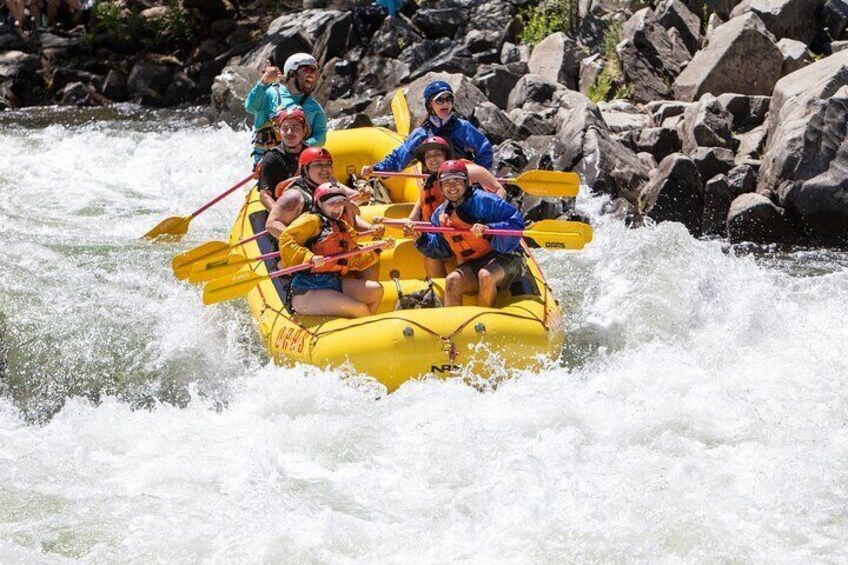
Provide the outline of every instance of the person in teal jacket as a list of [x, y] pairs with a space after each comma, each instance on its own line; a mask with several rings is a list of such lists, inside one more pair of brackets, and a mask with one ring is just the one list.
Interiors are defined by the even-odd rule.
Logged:
[[304, 142], [309, 146], [322, 146], [326, 142], [327, 128], [326, 113], [319, 103], [311, 96], [317, 82], [318, 74], [318, 65], [314, 57], [306, 53], [299, 53], [287, 58], [282, 73], [278, 67], [272, 65], [266, 68], [262, 76], [245, 99], [245, 109], [254, 116], [254, 128], [252, 156], [255, 165], [266, 152], [280, 143], [281, 138], [273, 119], [278, 112], [297, 106], [303, 110], [309, 125], [310, 135]]

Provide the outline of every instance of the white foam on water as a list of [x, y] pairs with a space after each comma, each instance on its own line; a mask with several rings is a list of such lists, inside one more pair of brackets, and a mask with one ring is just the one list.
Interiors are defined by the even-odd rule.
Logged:
[[[728, 250], [720, 243], [694, 240], [679, 224], [629, 230], [615, 222], [599, 221], [593, 242], [579, 255], [540, 251], [538, 257], [565, 309], [569, 341], [562, 366], [513, 378], [482, 394], [459, 381], [410, 382], [388, 396], [374, 383], [311, 367], [276, 368], [263, 356], [245, 305], [201, 306], [197, 289], [173, 279], [169, 263], [172, 254], [227, 232], [239, 199], [193, 224], [187, 243], [158, 247], [135, 239], [164, 216], [190, 211], [242, 176], [248, 135], [222, 127], [170, 127], [164, 121], [160, 132], [121, 132], [99, 123], [0, 137], [0, 145], [15, 151], [14, 172], [0, 174], [0, 230], [7, 244], [0, 258], [0, 304], [12, 345], [8, 394], [0, 400], [0, 563], [529, 563], [838, 563], [848, 561], [848, 368], [843, 351], [848, 339], [848, 261], [843, 253], [799, 252], [779, 260]], [[57, 200], [38, 215], [26, 208], [34, 199], [10, 190], [10, 179], [22, 176], [37, 202], [62, 195], [55, 184], [64, 174], [74, 197], [70, 215]], [[48, 151], [49, 158], [28, 162], [27, 150]]]

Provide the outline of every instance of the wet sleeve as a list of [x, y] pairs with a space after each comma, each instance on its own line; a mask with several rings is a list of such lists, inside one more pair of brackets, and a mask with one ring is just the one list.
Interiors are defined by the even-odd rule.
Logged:
[[414, 148], [418, 146], [426, 137], [426, 133], [423, 128], [418, 127], [412, 132], [403, 144], [398, 147], [382, 160], [374, 166], [374, 171], [399, 172], [412, 161]]
[[262, 112], [266, 105], [268, 88], [272, 85], [264, 84], [260, 81], [258, 81], [248, 94], [245, 100], [245, 107], [246, 111], [256, 116]]
[[326, 143], [327, 131], [327, 121], [325, 111], [317, 102], [313, 100], [316, 107], [313, 116], [310, 126], [310, 137], [305, 140], [305, 144], [309, 146], [322, 146]]
[[321, 226], [320, 218], [313, 214], [303, 214], [297, 218], [280, 234], [279, 245], [282, 262], [288, 267], [301, 264], [310, 261], [314, 255], [305, 245], [310, 239], [320, 234]]
[[[519, 210], [514, 206], [493, 195], [487, 195], [487, 197], [481, 200], [481, 217], [492, 218], [486, 224], [488, 228], [499, 229], [524, 230], [525, 225]], [[495, 250], [501, 252], [510, 252], [516, 250], [520, 245], [520, 237], [498, 236], [491, 236], [490, 243]]]
[[[444, 260], [453, 257], [453, 252], [441, 233], [423, 233], [415, 243], [417, 249], [425, 256], [434, 259]], [[431, 217], [431, 224], [438, 227], [439, 223], [438, 217], [444, 208], [439, 207]]]
[[466, 122], [466, 131], [470, 144], [474, 147], [475, 155], [475, 163], [489, 170], [493, 169], [493, 149], [491, 144], [487, 137], [471, 124]]

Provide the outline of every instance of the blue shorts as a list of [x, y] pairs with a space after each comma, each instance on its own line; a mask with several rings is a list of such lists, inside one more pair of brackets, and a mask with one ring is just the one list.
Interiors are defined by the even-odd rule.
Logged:
[[339, 274], [335, 273], [306, 273], [298, 272], [293, 275], [290, 285], [290, 291], [292, 296], [300, 295], [313, 290], [334, 290], [342, 293], [342, 280]]

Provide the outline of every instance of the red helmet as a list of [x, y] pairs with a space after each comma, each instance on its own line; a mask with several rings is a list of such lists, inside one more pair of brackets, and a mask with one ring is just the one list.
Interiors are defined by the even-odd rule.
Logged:
[[449, 159], [452, 155], [452, 147], [446, 139], [438, 136], [432, 136], [427, 138], [415, 148], [414, 153], [415, 158], [420, 162], [423, 163], [426, 152], [432, 149], [440, 149], [444, 151], [447, 159]]
[[276, 124], [281, 125], [284, 120], [293, 119], [301, 122], [308, 136], [308, 124], [303, 110], [299, 107], [296, 106], [291, 108], [283, 110], [277, 113], [276, 118]]
[[303, 171], [306, 166], [316, 161], [333, 161], [332, 156], [329, 151], [322, 147], [309, 147], [301, 152], [298, 163], [301, 170]]
[[458, 160], [449, 160], [441, 164], [438, 171], [438, 177], [440, 181], [455, 178], [462, 178], [467, 184], [469, 179], [467, 167], [464, 161]]
[[315, 208], [318, 209], [319, 204], [324, 204], [332, 200], [339, 198], [346, 200], [347, 198], [347, 191], [339, 184], [333, 181], [321, 184], [315, 190], [313, 194], [313, 200]]

